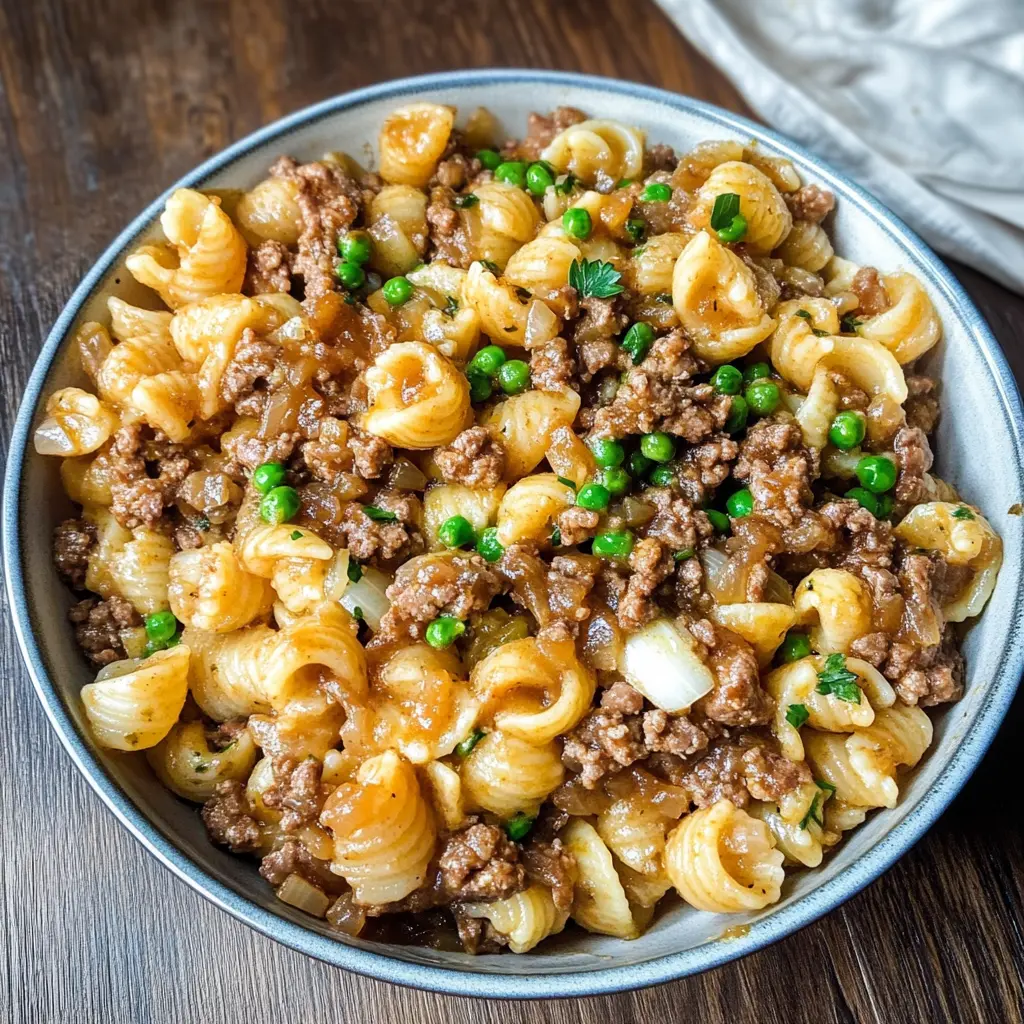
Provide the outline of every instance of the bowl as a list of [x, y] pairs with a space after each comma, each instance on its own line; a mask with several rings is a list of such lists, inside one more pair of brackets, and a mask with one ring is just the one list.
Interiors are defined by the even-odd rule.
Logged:
[[572, 932], [527, 955], [476, 956], [338, 937], [322, 923], [280, 903], [257, 874], [255, 864], [211, 845], [196, 811], [158, 783], [143, 757], [99, 750], [86, 730], [78, 692], [93, 677], [76, 647], [66, 614], [71, 599], [51, 566], [50, 544], [53, 527], [72, 510], [60, 487], [56, 462], [36, 455], [29, 441], [46, 395], [84, 376], [67, 342], [77, 322], [101, 316], [107, 296], [141, 294], [123, 266], [124, 256], [154, 231], [166, 194], [143, 211], [107, 249], [76, 289], [47, 339], [27, 385], [9, 453], [3, 509], [3, 549], [8, 592], [19, 639], [39, 700], [80, 772], [127, 829], [159, 860], [204, 897], [269, 937], [331, 964], [389, 981], [446, 993], [507, 998], [547, 998], [619, 991], [672, 980], [722, 964], [776, 941], [842, 903], [892, 865], [937, 819], [973, 771], [989, 745], [1015, 692], [1024, 659], [1024, 601], [1019, 588], [1024, 532], [1022, 524], [1022, 405], [1011, 371], [983, 319], [950, 272], [918, 237], [873, 198], [799, 147], [744, 118], [669, 92], [609, 79], [542, 71], [509, 70], [448, 73], [386, 83], [341, 96], [293, 114], [245, 138], [187, 175], [172, 188], [251, 187], [281, 152], [311, 160], [334, 148], [367, 159], [383, 117], [401, 101], [430, 100], [456, 105], [463, 115], [480, 105], [491, 108], [511, 135], [522, 134], [528, 112], [567, 105], [644, 127], [650, 139], [684, 149], [706, 138], [757, 139], [765, 150], [791, 158], [803, 178], [836, 192], [835, 245], [840, 255], [887, 270], [904, 267], [922, 279], [945, 325], [945, 340], [929, 355], [930, 367], [946, 383], [937, 447], [939, 472], [984, 510], [1004, 540], [1005, 562], [992, 600], [965, 640], [968, 678], [964, 699], [937, 715], [934, 747], [905, 783], [896, 809], [876, 812], [820, 868], [789, 875], [781, 902], [761, 913], [713, 916], [676, 905], [661, 913], [647, 934], [630, 942]]

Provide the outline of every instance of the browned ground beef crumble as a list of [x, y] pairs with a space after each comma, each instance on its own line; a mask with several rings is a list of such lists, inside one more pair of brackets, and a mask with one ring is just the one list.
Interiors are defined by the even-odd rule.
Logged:
[[[676, 446], [656, 484], [635, 479], [632, 495], [603, 513], [574, 505], [553, 518], [553, 547], [515, 542], [491, 563], [472, 550], [429, 555], [423, 499], [434, 480], [486, 490], [507, 482], [507, 446], [489, 428], [470, 423], [449, 443], [429, 453], [404, 452], [358, 427], [368, 403], [364, 370], [399, 337], [395, 321], [343, 292], [335, 272], [340, 235], [364, 226], [382, 179], [328, 159], [302, 164], [285, 155], [270, 173], [294, 187], [301, 224], [296, 246], [266, 240], [249, 251], [245, 294], [287, 293], [300, 301], [316, 332], [294, 363], [281, 344], [249, 328], [242, 333], [220, 380], [220, 399], [257, 426], [219, 436], [222, 423], [179, 445], [140, 423], [121, 427], [100, 451], [96, 461], [111, 489], [111, 512], [122, 527], [163, 529], [181, 551], [232, 537], [234, 516], [255, 467], [279, 461], [302, 498], [298, 520], [361, 563], [390, 573], [389, 607], [375, 635], [360, 634], [371, 656], [420, 639], [437, 616], [455, 616], [468, 627], [457, 648], [464, 654], [488, 632], [488, 616], [548, 641], [575, 641], [582, 652], [593, 635], [628, 634], [665, 615], [688, 627], [714, 677], [714, 688], [684, 714], [667, 714], [603, 664], [594, 705], [560, 742], [568, 780], [545, 805], [528, 839], [513, 841], [487, 816], [471, 815], [457, 831], [442, 832], [423, 887], [396, 903], [361, 908], [370, 919], [420, 920], [424, 934], [443, 916], [469, 952], [494, 952], [507, 944], [488, 921], [467, 915], [464, 904], [508, 898], [535, 883], [548, 887], [559, 912], [571, 908], [576, 864], [560, 837], [582, 792], [595, 796], [631, 770], [680, 787], [695, 809], [725, 798], [742, 808], [752, 800], [776, 802], [811, 779], [808, 767], [783, 758], [767, 726], [775, 710], [752, 646], [709, 618], [718, 596], [701, 555], [714, 544], [740, 575], [732, 601], [767, 601], [776, 573], [792, 585], [817, 567], [836, 566], [857, 574], [870, 592], [877, 622], [848, 651], [882, 671], [904, 704], [930, 706], [960, 698], [965, 670], [952, 627], [945, 626], [939, 643], [920, 643], [916, 629], [965, 587], [966, 571], [898, 543], [891, 524], [841, 494], [850, 485], [823, 477], [819, 458], [784, 405], [731, 435], [726, 428], [735, 399], [716, 390], [688, 332], [668, 320], [638, 365], [620, 344], [646, 295], [584, 296], [566, 284], [551, 302], [563, 322], [558, 337], [525, 353], [533, 389], [582, 395], [574, 430], [586, 439], [615, 438], [634, 448], [637, 435], [665, 431]], [[255, 716], [208, 729], [213, 749], [224, 749], [246, 728], [271, 762], [274, 777], [262, 801], [281, 816], [272, 840], [240, 781], [221, 782], [201, 810], [210, 837], [236, 852], [261, 855], [260, 874], [275, 888], [296, 874], [334, 900], [348, 888], [302, 840], [318, 823], [328, 793], [317, 758], [289, 755], [270, 717]], [[427, 186], [426, 231], [410, 239], [419, 257], [468, 269], [475, 246], [458, 195], [494, 176], [456, 131]], [[909, 366], [905, 417], [870, 435], [865, 450], [890, 453], [897, 467], [894, 519], [928, 496], [939, 399], [936, 382]], [[676, 186], [669, 202], [644, 200], [640, 181], [623, 186], [647, 234], [690, 230], [690, 191], [706, 179], [712, 168], [700, 151], [679, 159], [668, 146], [654, 145], [645, 152], [644, 179]], [[98, 667], [126, 657], [125, 632], [142, 624], [130, 602], [88, 596], [69, 611], [79, 645]], [[823, 295], [822, 277], [736, 245], [768, 308], [782, 298]], [[81, 592], [97, 538], [97, 525], [82, 517], [61, 522], [54, 535], [54, 562], [66, 584]], [[526, 137], [500, 146], [503, 159], [534, 161], [558, 133], [587, 115], [566, 107], [530, 116]], [[851, 281], [857, 319], [884, 313], [892, 303], [877, 269], [864, 266]], [[794, 220], [819, 224], [835, 208], [835, 195], [813, 184], [784, 195]], [[743, 485], [753, 495], [753, 514], [734, 521], [724, 543], [708, 513]], [[636, 540], [629, 556], [617, 562], [595, 557], [587, 547], [597, 532], [630, 528]], [[830, 374], [842, 408], [872, 415], [871, 398], [839, 373]], [[611, 194], [618, 183], [600, 174], [595, 188]], [[218, 460], [216, 474], [203, 475], [211, 456]]]

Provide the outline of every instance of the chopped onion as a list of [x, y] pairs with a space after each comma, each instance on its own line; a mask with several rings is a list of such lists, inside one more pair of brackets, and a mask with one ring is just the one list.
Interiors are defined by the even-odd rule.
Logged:
[[655, 620], [626, 639], [621, 670], [629, 683], [656, 706], [669, 713], [685, 711], [714, 688], [714, 677], [697, 653], [696, 642], [688, 631], [663, 618]]
[[415, 491], [423, 491], [428, 483], [427, 478], [421, 470], [406, 458], [397, 458], [389, 475], [388, 488]]
[[336, 553], [328, 570], [324, 585], [324, 594], [330, 600], [340, 602], [350, 582], [348, 572], [350, 557], [347, 549], [340, 549]]
[[325, 917], [330, 901], [323, 891], [309, 882], [297, 873], [291, 873], [276, 891], [277, 897], [282, 901], [307, 913], [320, 918]]
[[559, 327], [558, 319], [549, 307], [542, 301], [534, 298], [529, 305], [525, 330], [524, 346], [528, 349], [534, 349], [546, 344], [557, 336]]
[[391, 577], [374, 568], [364, 567], [362, 576], [357, 582], [349, 584], [339, 601], [355, 618], [362, 618], [374, 632], [379, 631], [381, 618], [388, 611], [390, 604], [385, 592], [392, 581]]
[[352, 892], [346, 892], [339, 896], [330, 907], [327, 913], [327, 919], [331, 926], [351, 936], [358, 936], [365, 925], [366, 915], [365, 909], [356, 904]]

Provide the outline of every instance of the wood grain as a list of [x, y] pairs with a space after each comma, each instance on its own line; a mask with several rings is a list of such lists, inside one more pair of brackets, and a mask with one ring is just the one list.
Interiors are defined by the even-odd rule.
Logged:
[[[103, 809], [60, 748], [34, 698], [5, 614], [1, 624], [0, 859], [4, 969], [0, 985], [0, 1021], [103, 1022], [107, 1024], [334, 1022], [481, 1024], [606, 1021], [622, 1024], [684, 1020], [707, 1022], [1021, 1022], [1024, 997], [1024, 845], [1019, 822], [1018, 738], [1024, 725], [1024, 703], [1018, 699], [994, 747], [953, 808], [899, 865], [840, 910], [776, 946], [698, 978], [618, 997], [534, 1004], [477, 1002], [408, 991], [337, 971], [274, 944], [215, 910], [157, 866]], [[582, 70], [648, 82], [744, 110], [731, 86], [689, 47], [651, 3], [626, 0], [520, 0], [511, 4], [479, 0], [307, 0], [149, 0], [1, 0], [0, 15], [0, 381], [4, 451], [21, 390], [42, 340], [75, 284], [119, 228], [159, 191], [206, 156], [269, 120], [327, 96], [381, 79], [448, 68], [514, 64]], [[1024, 374], [1024, 302], [968, 270], [960, 276], [984, 311], [1020, 374]]]

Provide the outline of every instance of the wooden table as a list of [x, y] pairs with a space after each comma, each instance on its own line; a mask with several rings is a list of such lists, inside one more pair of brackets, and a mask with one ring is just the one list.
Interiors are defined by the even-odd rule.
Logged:
[[[687, 1020], [706, 1022], [1020, 1022], [1024, 1000], [1024, 842], [1020, 828], [1019, 757], [1024, 701], [1018, 699], [993, 749], [950, 812], [901, 863], [847, 905], [782, 943], [709, 974], [652, 990], [606, 998], [537, 1004], [488, 1003], [408, 991], [326, 967], [265, 939], [217, 911], [163, 870], [117, 824], [71, 767], [36, 702], [4, 615], [0, 667], [5, 693], [0, 709], [0, 843], [5, 971], [0, 986], [0, 1021], [102, 1022], [106, 1024], [280, 1022], [378, 1024], [607, 1021], [622, 1024]], [[580, 70], [648, 82], [743, 111], [743, 104], [729, 84], [688, 46], [652, 3], [627, 0], [403, 0], [204, 0], [150, 0], [1, 0], [0, 10], [0, 378], [4, 446], [35, 353], [75, 284], [113, 235], [158, 192], [201, 160], [259, 126], [314, 101], [389, 77], [470, 66], [522, 65]], [[1024, 301], [971, 272], [957, 270], [1023, 373]]]

